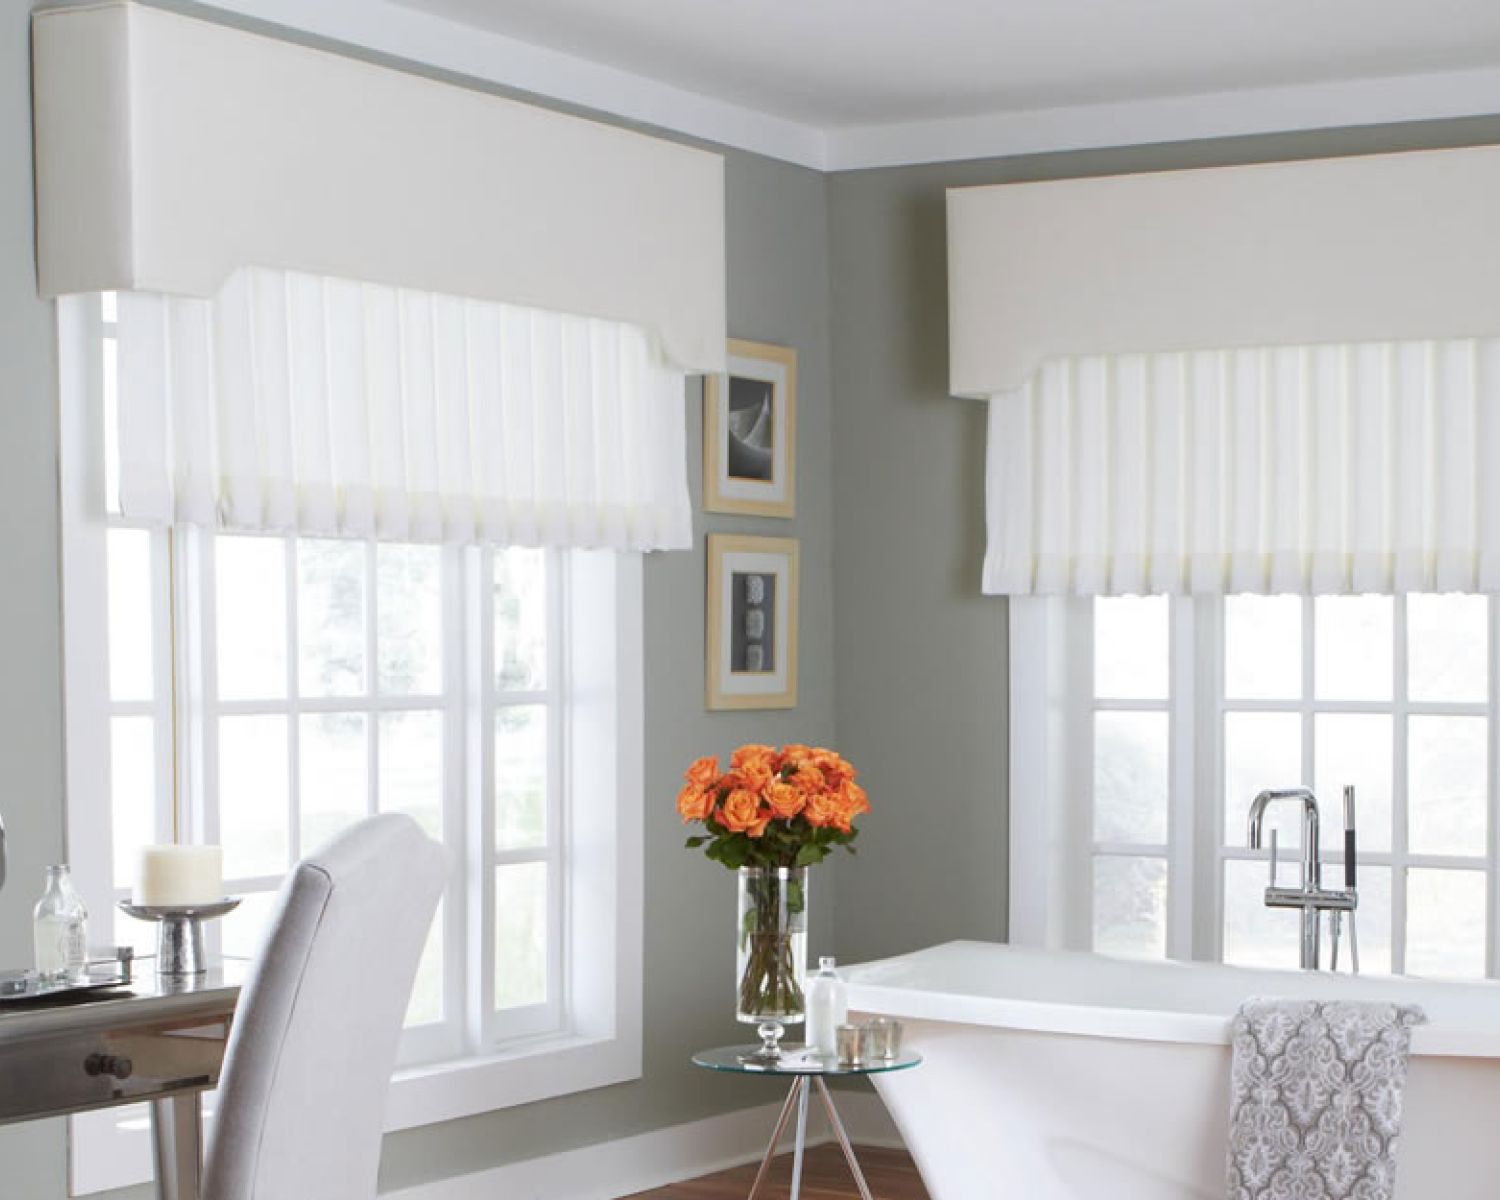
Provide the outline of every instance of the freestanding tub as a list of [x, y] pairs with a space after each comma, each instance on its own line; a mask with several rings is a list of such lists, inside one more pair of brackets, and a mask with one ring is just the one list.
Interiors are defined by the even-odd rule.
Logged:
[[1397, 1185], [1400, 1200], [1493, 1200], [1500, 1195], [1500, 984], [1458, 984], [1176, 963], [1143, 963], [977, 942], [954, 942], [894, 958], [847, 969], [851, 1010], [898, 1017], [906, 1024], [907, 1043], [927, 1059], [918, 1069], [873, 1078], [936, 1200], [1224, 1200], [1230, 1064], [1229, 1024], [1240, 1001], [1253, 996], [1370, 998], [1421, 1003], [1430, 1021], [1414, 1031]]

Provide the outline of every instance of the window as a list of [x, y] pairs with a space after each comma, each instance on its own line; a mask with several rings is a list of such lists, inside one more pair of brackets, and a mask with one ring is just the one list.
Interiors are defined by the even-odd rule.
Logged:
[[[369, 813], [407, 811], [448, 848], [453, 871], [416, 975], [400, 1060], [408, 1068], [392, 1097], [396, 1128], [634, 1077], [639, 1071], [640, 596], [638, 555], [441, 546], [144, 527], [118, 515], [113, 427], [116, 348], [109, 298], [66, 300], [59, 311], [64, 380], [64, 496], [70, 853], [94, 915], [96, 941], [110, 937], [152, 954], [153, 930], [118, 913], [113, 902], [129, 894], [138, 845], [175, 840], [223, 844], [227, 889], [244, 903], [210, 928], [211, 949], [239, 958], [254, 955], [284, 873], [302, 854]], [[125, 1109], [88, 1117], [81, 1127], [125, 1132], [143, 1124]], [[145, 1178], [87, 1166], [103, 1188]]]
[[[1360, 843], [1360, 946], [1362, 971], [1474, 979], [1494, 973], [1499, 933], [1489, 915], [1495, 887], [1495, 798], [1489, 766], [1496, 754], [1494, 605], [1486, 596], [1454, 595], [1015, 600], [1012, 606], [1013, 704], [1022, 721], [1048, 720], [1046, 696], [1055, 695], [1052, 740], [1015, 735], [1015, 857], [1056, 848], [1050, 860], [1066, 879], [1088, 882], [1052, 891], [1035, 882], [1012, 893], [1022, 936], [1131, 956], [1216, 960], [1257, 966], [1297, 966], [1297, 914], [1263, 906], [1267, 854], [1247, 849], [1248, 803], [1263, 788], [1308, 784], [1320, 798], [1324, 871], [1331, 887], [1342, 874], [1342, 787], [1356, 786]], [[1295, 885], [1300, 867], [1300, 820], [1291, 805], [1269, 813], [1281, 849], [1281, 881]], [[1042, 809], [1050, 802], [1059, 810], [1049, 826]]]

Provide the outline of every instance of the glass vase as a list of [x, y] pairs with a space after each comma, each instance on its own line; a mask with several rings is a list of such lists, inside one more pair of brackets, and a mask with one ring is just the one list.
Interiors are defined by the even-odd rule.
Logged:
[[745, 868], [738, 869], [738, 935], [736, 965], [738, 1021], [758, 1025], [763, 1044], [755, 1057], [768, 1062], [779, 1057], [778, 1045], [786, 1024], [802, 1022], [805, 1009], [804, 997], [807, 966], [807, 898], [808, 868]]

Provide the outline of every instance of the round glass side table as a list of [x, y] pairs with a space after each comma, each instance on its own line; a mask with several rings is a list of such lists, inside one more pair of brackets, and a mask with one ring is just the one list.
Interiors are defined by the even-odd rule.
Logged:
[[824, 1079], [831, 1077], [869, 1075], [909, 1069], [921, 1063], [921, 1055], [904, 1051], [892, 1060], [875, 1060], [856, 1066], [844, 1066], [798, 1047], [787, 1046], [781, 1059], [773, 1064], [743, 1061], [758, 1048], [754, 1046], [724, 1046], [694, 1053], [692, 1063], [701, 1068], [721, 1072], [792, 1077], [792, 1083], [747, 1200], [756, 1200], [795, 1106], [797, 1118], [790, 1200], [798, 1200], [806, 1138], [807, 1115], [811, 1090], [815, 1085], [832, 1130], [842, 1150], [863, 1200], [874, 1200]]

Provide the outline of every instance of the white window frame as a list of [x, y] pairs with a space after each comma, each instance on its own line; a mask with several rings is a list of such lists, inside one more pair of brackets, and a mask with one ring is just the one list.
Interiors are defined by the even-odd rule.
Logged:
[[[492, 939], [486, 939], [467, 993], [448, 992], [475, 1045], [488, 1049], [397, 1069], [387, 1102], [386, 1131], [405, 1129], [640, 1078], [642, 1067], [644, 701], [642, 557], [634, 552], [562, 551], [549, 601], [551, 630], [548, 687], [560, 693], [563, 722], [549, 722], [550, 776], [566, 783], [549, 791], [551, 827], [559, 831], [545, 853], [560, 941], [549, 964], [549, 1002], [531, 1009], [494, 1013]], [[139, 708], [156, 716], [158, 781], [172, 778], [173, 720], [170, 694], [133, 706], [110, 698], [104, 460], [102, 318], [97, 297], [67, 297], [58, 303], [65, 704], [68, 854], [97, 925], [95, 941], [107, 941], [114, 902], [110, 809], [109, 718]], [[534, 855], [493, 850], [494, 717], [497, 705], [542, 699], [542, 693], [495, 695], [492, 623], [477, 616], [492, 587], [491, 558], [475, 548], [448, 548], [443, 554], [471, 556], [468, 571], [445, 571], [445, 579], [468, 579], [471, 593], [445, 587], [445, 620], [461, 622], [465, 637], [448, 641], [447, 677], [462, 681], [465, 719], [448, 721], [447, 818], [463, 823], [463, 862], [454, 864], [456, 884], [467, 874], [482, 884], [449, 893], [473, 908], [492, 903], [495, 865]], [[147, 1181], [151, 1174], [148, 1128], [140, 1113], [121, 1108], [73, 1117], [72, 1191], [75, 1195]], [[156, 678], [188, 669], [174, 654], [173, 621], [188, 617], [180, 595], [175, 609], [162, 586], [153, 611]], [[164, 836], [192, 834], [194, 804], [158, 783], [157, 830]], [[201, 534], [152, 530], [156, 578], [170, 555]], [[566, 845], [566, 884], [558, 851]]]
[[[1398, 879], [1406, 867], [1484, 869], [1487, 882], [1486, 974], [1493, 979], [1500, 967], [1500, 792], [1497, 788], [1500, 737], [1500, 602], [1488, 602], [1489, 697], [1481, 703], [1427, 703], [1407, 699], [1405, 599], [1395, 598], [1393, 701], [1374, 703], [1317, 701], [1312, 685], [1313, 642], [1311, 600], [1303, 600], [1303, 686], [1300, 700], [1226, 700], [1223, 683], [1223, 597], [1170, 597], [1169, 697], [1161, 702], [1094, 699], [1093, 600], [1088, 597], [1012, 597], [1009, 602], [1010, 763], [1009, 936], [1013, 943], [1057, 949], [1092, 949], [1092, 865], [1096, 856], [1164, 854], [1168, 865], [1167, 959], [1220, 962], [1223, 950], [1224, 862], [1266, 858], [1225, 829], [1223, 733], [1226, 712], [1296, 712], [1302, 727], [1301, 779], [1284, 781], [1289, 785], [1312, 781], [1315, 715], [1320, 712], [1374, 712], [1393, 716], [1392, 849], [1360, 852], [1361, 862], [1392, 869], [1392, 971], [1404, 970], [1405, 891]], [[1489, 821], [1484, 858], [1411, 854], [1406, 847], [1406, 718], [1424, 714], [1487, 717]], [[1096, 843], [1093, 837], [1093, 713], [1101, 711], [1166, 711], [1169, 721], [1168, 840], [1165, 847]], [[1322, 845], [1325, 870], [1343, 862], [1338, 797], [1320, 797], [1325, 815]]]

